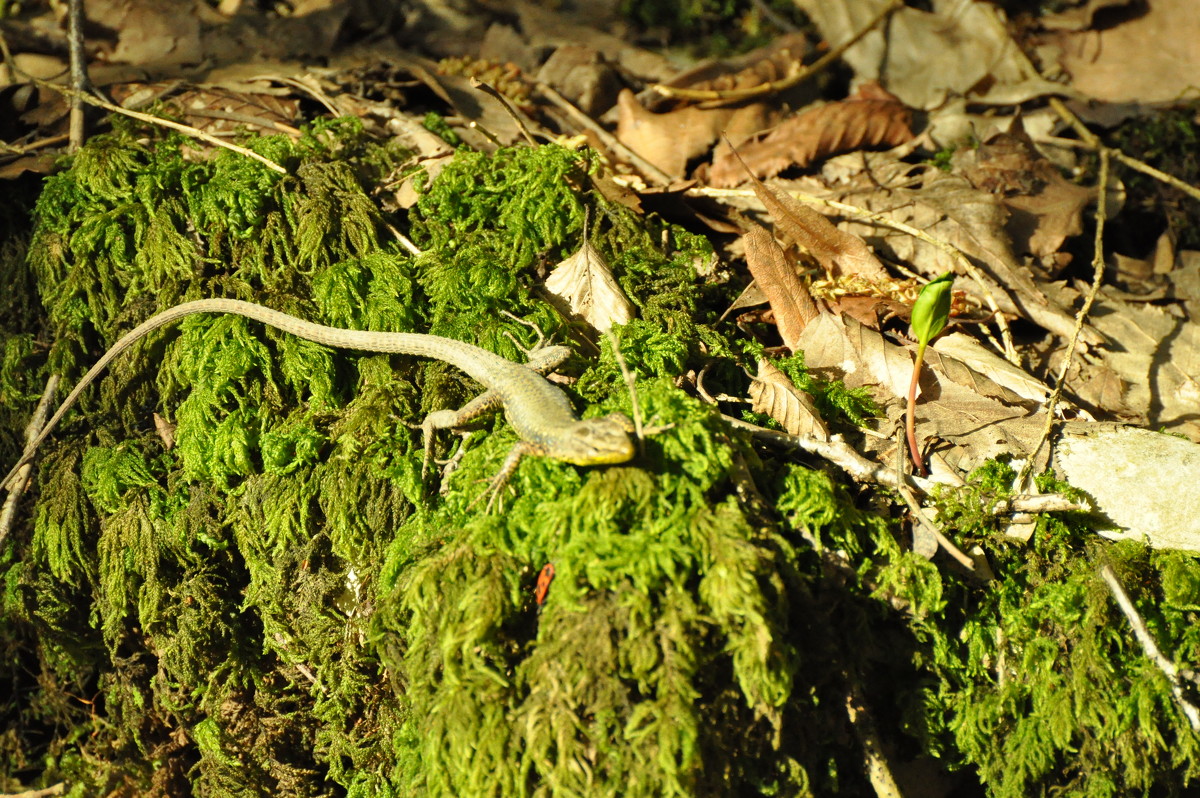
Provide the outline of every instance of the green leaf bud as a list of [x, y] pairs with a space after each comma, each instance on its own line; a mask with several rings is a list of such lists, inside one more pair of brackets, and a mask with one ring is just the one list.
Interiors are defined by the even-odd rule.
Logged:
[[942, 331], [948, 322], [952, 296], [952, 287], [955, 276], [952, 272], [948, 272], [924, 285], [913, 306], [911, 321], [911, 328], [919, 343], [926, 344]]

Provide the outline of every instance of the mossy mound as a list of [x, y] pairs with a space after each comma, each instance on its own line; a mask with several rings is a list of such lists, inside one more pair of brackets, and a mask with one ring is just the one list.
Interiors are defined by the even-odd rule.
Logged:
[[[71, 794], [330, 795], [869, 795], [863, 764], [868, 721], [850, 722], [848, 699], [864, 706], [892, 764], [928, 762], [996, 795], [1180, 793], [1197, 772], [1196, 738], [1116, 614], [1095, 572], [1099, 560], [1115, 563], [1174, 660], [1197, 661], [1200, 570], [1192, 558], [1096, 542], [1076, 518], [1044, 519], [1029, 549], [1004, 541], [986, 510], [1012, 478], [1001, 464], [941, 501], [948, 530], [984, 548], [999, 578], [984, 585], [909, 552], [886, 495], [867, 495], [781, 453], [759, 451], [679, 385], [712, 356], [740, 356], [716, 320], [723, 288], [705, 284], [693, 267], [712, 253], [703, 238], [605, 201], [592, 186], [596, 157], [553, 146], [457, 154], [409, 214], [384, 220], [370, 192], [406, 155], [369, 139], [353, 121], [317, 125], [298, 140], [258, 138], [249, 145], [288, 168], [288, 177], [228, 152], [197, 160], [182, 140], [121, 127], [93, 141], [44, 186], [27, 251], [4, 250], [14, 303], [45, 308], [3, 319], [3, 463], [16, 459], [24, 420], [50, 371], [71, 382], [120, 335], [156, 311], [190, 299], [221, 295], [259, 302], [324, 324], [361, 329], [431, 332], [471, 341], [518, 361], [530, 331], [499, 312], [509, 311], [576, 345], [572, 396], [588, 415], [632, 408], [609, 343], [567, 324], [539, 294], [539, 270], [578, 249], [584, 225], [640, 314], [618, 332], [648, 423], [661, 427], [631, 464], [588, 470], [545, 459], [524, 460], [495, 515], [474, 504], [516, 438], [501, 418], [473, 437], [443, 496], [421, 477], [421, 443], [409, 425], [431, 410], [462, 403], [476, 386], [445, 363], [325, 349], [236, 317], [195, 316], [153, 336], [119, 360], [43, 448], [34, 489], [0, 562], [3, 575], [1, 789], [67, 781]], [[838, 387], [809, 383], [851, 424], [871, 409]], [[388, 234], [385, 220], [403, 229], [424, 253], [413, 257]], [[783, 366], [804, 381], [797, 358]]]

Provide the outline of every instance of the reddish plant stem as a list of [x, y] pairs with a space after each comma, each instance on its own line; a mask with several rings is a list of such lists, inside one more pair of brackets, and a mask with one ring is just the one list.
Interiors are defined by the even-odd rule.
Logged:
[[927, 476], [927, 471], [915, 435], [915, 412], [916, 396], [926, 344], [922, 341], [919, 345], [913, 367], [913, 373], [909, 389], [906, 425], [907, 438], [913, 463], [918, 472], [922, 476]]

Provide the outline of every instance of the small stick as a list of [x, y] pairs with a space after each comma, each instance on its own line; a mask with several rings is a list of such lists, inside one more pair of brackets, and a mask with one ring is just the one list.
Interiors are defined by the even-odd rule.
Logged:
[[870, 21], [850, 38], [827, 53], [809, 66], [802, 66], [792, 74], [780, 80], [761, 84], [745, 89], [715, 90], [698, 90], [655, 84], [650, 88], [667, 97], [704, 102], [704, 107], [713, 107], [723, 104], [761, 97], [782, 91], [797, 85], [814, 76], [856, 44], [892, 13], [904, 6], [903, 0], [892, 0]]
[[[17, 505], [29, 481], [29, 477], [33, 467], [32, 463], [26, 463], [15, 475], [8, 485], [9, 494], [0, 512], [0, 551], [1, 553], [15, 521]], [[53, 398], [59, 385], [60, 375], [52, 374], [48, 380], [38, 404], [25, 431], [27, 447], [33, 444], [41, 432], [53, 407]], [[0, 484], [0, 489], [6, 487]]]
[[822, 441], [810, 436], [799, 436], [780, 431], [767, 429], [722, 413], [722, 418], [732, 426], [749, 431], [754, 437], [787, 447], [800, 449], [831, 462], [857, 481], [876, 483], [896, 488], [901, 485], [909, 485], [926, 494], [936, 482], [913, 475], [897, 475], [894, 469], [872, 462], [856, 451], [843, 440]]
[[92, 87], [87, 72], [87, 59], [85, 51], [83, 0], [68, 0], [68, 35], [70, 74], [70, 85], [75, 92], [70, 101], [69, 136], [69, 149], [73, 152], [82, 147], [85, 135], [83, 106], [80, 97]]
[[632, 163], [649, 179], [661, 186], [667, 186], [673, 182], [673, 178], [654, 165], [644, 159], [580, 110], [548, 84], [540, 83], [536, 86], [543, 96], [566, 113], [579, 126], [592, 132], [608, 149], [620, 154]]
[[1171, 685], [1173, 697], [1194, 730], [1200, 731], [1200, 709], [1188, 701], [1184, 695], [1177, 666], [1161, 652], [1129, 596], [1110, 565], [1105, 564], [1101, 569], [1100, 574], [1107, 584], [1122, 612], [1129, 622], [1146, 656], [1164, 673]]

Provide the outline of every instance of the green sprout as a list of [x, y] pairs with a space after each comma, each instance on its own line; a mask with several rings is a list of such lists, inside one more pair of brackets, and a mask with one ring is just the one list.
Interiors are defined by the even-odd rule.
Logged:
[[913, 306], [911, 318], [911, 328], [918, 342], [918, 347], [909, 390], [906, 426], [907, 437], [913, 462], [918, 472], [923, 476], [928, 474], [915, 437], [915, 414], [916, 394], [925, 351], [928, 343], [942, 331], [948, 322], [951, 304], [954, 273], [948, 272], [924, 285]]

